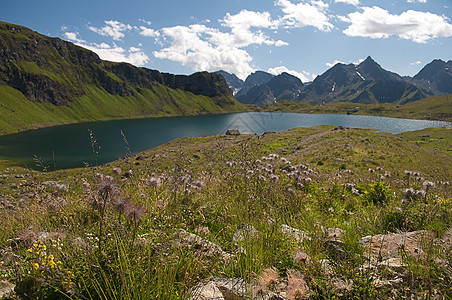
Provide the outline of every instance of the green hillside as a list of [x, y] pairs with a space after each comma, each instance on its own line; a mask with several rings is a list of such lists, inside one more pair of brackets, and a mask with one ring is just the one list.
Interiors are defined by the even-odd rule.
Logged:
[[206, 96], [198, 95], [180, 90], [172, 90], [158, 83], [152, 90], [143, 90], [140, 95], [124, 97], [110, 94], [106, 91], [93, 86], [87, 88], [87, 94], [65, 106], [58, 106], [48, 103], [31, 102], [20, 92], [8, 86], [0, 85], [0, 135], [8, 134], [30, 129], [78, 122], [97, 121], [126, 118], [152, 117], [165, 116], [190, 115], [204, 113], [239, 111], [244, 110], [244, 106], [238, 103], [232, 96], [221, 99], [213, 99]]
[[315, 105], [307, 102], [291, 101], [285, 100], [270, 104], [262, 108], [252, 107], [259, 111], [273, 111], [284, 112], [307, 113], [323, 113], [342, 114], [347, 113], [347, 110], [352, 110], [356, 107], [359, 107], [359, 111], [353, 114], [368, 115], [373, 115], [400, 118], [423, 119], [433, 120], [452, 121], [452, 95], [444, 96], [432, 96], [403, 105], [395, 105], [390, 103], [374, 104], [365, 104], [345, 102], [340, 102], [330, 103], [326, 105]]

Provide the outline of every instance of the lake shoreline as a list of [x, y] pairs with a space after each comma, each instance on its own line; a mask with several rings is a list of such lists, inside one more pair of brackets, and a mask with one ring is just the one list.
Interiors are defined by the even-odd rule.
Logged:
[[188, 137], [205, 137], [223, 135], [230, 129], [236, 129], [243, 134], [262, 134], [266, 132], [281, 132], [295, 128], [314, 128], [320, 126], [331, 126], [337, 128], [359, 128], [371, 131], [372, 129], [393, 134], [433, 127], [438, 128], [452, 125], [452, 123], [420, 120], [402, 119], [372, 116], [326, 114], [274, 113], [264, 112], [245, 112], [226, 114], [209, 114], [194, 116], [185, 116], [162, 118], [148, 118], [79, 123], [62, 126], [57, 126], [0, 137], [0, 159], [4, 160], [3, 165], [20, 164], [35, 165], [39, 163], [50, 166], [58, 165], [58, 169], [81, 167], [86, 164], [95, 165], [107, 163], [128, 155], [154, 148], [179, 138]]

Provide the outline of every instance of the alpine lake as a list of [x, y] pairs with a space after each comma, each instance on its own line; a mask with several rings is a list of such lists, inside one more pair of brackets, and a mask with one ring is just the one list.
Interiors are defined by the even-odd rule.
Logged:
[[277, 132], [299, 127], [309, 127], [321, 125], [330, 125], [354, 128], [365, 128], [374, 129], [395, 134], [408, 131], [413, 131], [433, 127], [444, 127], [452, 125], [448, 122], [392, 118], [373, 116], [330, 114], [309, 114], [258, 112], [223, 114], [177, 117], [136, 119], [83, 123], [58, 126], [28, 131], [0, 137], [0, 158], [14, 161], [22, 165], [36, 169], [43, 166], [47, 166], [51, 169], [60, 169], [81, 167], [89, 165], [103, 164], [123, 157], [128, 154], [132, 154], [156, 147], [177, 138], [207, 136], [224, 134], [229, 129], [237, 129], [240, 133], [261, 134], [265, 132]]

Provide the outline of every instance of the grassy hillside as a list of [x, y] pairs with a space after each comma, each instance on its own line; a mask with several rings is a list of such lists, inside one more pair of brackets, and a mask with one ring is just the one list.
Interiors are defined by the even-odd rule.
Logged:
[[144, 89], [132, 96], [124, 97], [109, 94], [105, 91], [94, 86], [87, 88], [86, 94], [77, 100], [62, 106], [58, 106], [48, 103], [31, 102], [21, 93], [15, 89], [4, 85], [0, 85], [0, 135], [8, 134], [30, 129], [78, 122], [107, 120], [125, 118], [164, 116], [189, 115], [202, 113], [215, 112], [242, 111], [246, 109], [232, 97], [217, 99], [191, 93], [186, 91], [170, 89], [163, 85], [158, 84], [151, 89]]
[[[259, 135], [221, 136], [178, 139], [154, 149], [103, 166], [43, 173], [12, 167], [0, 171], [0, 276], [13, 297], [95, 299], [201, 299], [209, 289], [229, 299], [373, 299], [431, 298], [446, 299], [452, 295], [452, 214], [452, 192], [449, 181], [452, 177], [452, 155], [420, 146], [403, 136], [371, 131], [320, 126]], [[420, 134], [441, 137], [447, 132], [430, 129]], [[445, 139], [447, 148], [451, 146], [450, 139]]]
[[430, 97], [416, 101], [403, 105], [396, 105], [388, 103], [380, 104], [363, 104], [342, 102], [330, 103], [326, 105], [314, 105], [305, 102], [289, 101], [282, 101], [270, 104], [262, 108], [252, 107], [257, 110], [266, 111], [295, 112], [300, 113], [323, 113], [342, 114], [347, 113], [348, 109], [360, 108], [359, 112], [353, 114], [372, 115], [401, 118], [422, 119], [433, 120], [452, 121], [452, 95], [446, 96], [438, 96]]

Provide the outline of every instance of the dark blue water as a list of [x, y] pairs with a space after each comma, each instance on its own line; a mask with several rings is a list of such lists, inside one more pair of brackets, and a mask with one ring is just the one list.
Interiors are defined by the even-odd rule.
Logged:
[[[191, 137], [224, 134], [227, 129], [237, 129], [242, 133], [262, 133], [266, 131], [281, 131], [298, 127], [308, 127], [320, 125], [331, 125], [356, 128], [372, 128], [391, 133], [398, 133], [422, 129], [430, 127], [444, 127], [452, 124], [447, 122], [419, 120], [400, 119], [370, 116], [323, 114], [267, 113], [256, 113], [244, 113], [182, 117], [137, 119], [74, 124], [41, 129], [0, 137], [0, 156], [22, 162], [31, 167], [35, 166], [34, 156], [41, 159], [45, 164], [58, 169], [64, 168], [81, 167], [86, 163], [90, 165], [106, 163], [127, 155], [126, 145], [120, 132], [122, 130], [127, 139], [131, 152], [135, 153], [158, 146], [180, 137]], [[92, 131], [100, 149], [98, 155], [94, 155], [88, 130]]]

